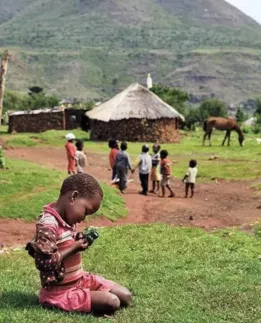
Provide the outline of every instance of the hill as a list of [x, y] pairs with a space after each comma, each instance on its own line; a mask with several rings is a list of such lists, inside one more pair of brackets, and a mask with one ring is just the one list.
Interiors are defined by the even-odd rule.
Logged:
[[223, 0], [135, 0], [128, 2], [117, 0], [35, 0], [5, 0], [0, 2], [0, 48], [9, 47], [12, 54], [7, 87], [17, 91], [25, 91], [31, 85], [37, 84], [61, 96], [76, 96], [84, 98], [101, 98], [110, 95], [134, 81], [144, 82], [147, 73], [151, 71], [154, 81], [184, 88], [197, 96], [213, 93], [229, 102], [244, 99], [258, 94], [261, 77], [260, 61], [261, 57], [261, 26]]

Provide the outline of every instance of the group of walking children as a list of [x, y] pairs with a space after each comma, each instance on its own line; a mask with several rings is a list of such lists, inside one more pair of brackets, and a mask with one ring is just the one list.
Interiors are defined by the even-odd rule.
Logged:
[[[112, 170], [112, 182], [113, 184], [117, 183], [120, 190], [124, 195], [126, 191], [128, 180], [128, 171], [134, 172], [137, 167], [139, 170], [139, 177], [142, 189], [139, 194], [147, 196], [148, 192], [153, 194], [157, 194], [162, 197], [165, 197], [166, 193], [166, 188], [169, 192], [169, 197], [171, 198], [175, 196], [175, 195], [170, 185], [170, 179], [172, 174], [171, 163], [168, 157], [168, 150], [162, 150], [160, 145], [157, 141], [153, 146], [153, 155], [150, 157], [148, 145], [143, 145], [141, 154], [140, 154], [132, 167], [129, 155], [127, 151], [128, 146], [126, 142], [122, 142], [120, 148], [117, 140], [111, 139], [109, 142], [109, 146], [111, 150], [109, 156], [110, 166]], [[197, 162], [191, 159], [188, 170], [183, 179], [185, 186], [185, 197], [188, 197], [189, 189], [191, 192], [190, 197], [193, 197], [197, 173]], [[151, 178], [152, 188], [149, 192], [149, 177]]]
[[[76, 136], [72, 133], [70, 133], [66, 135], [66, 142], [67, 140], [65, 147], [67, 154], [68, 164], [68, 168], [67, 168], [69, 176], [70, 175], [72, 175], [76, 173], [84, 173], [84, 170], [87, 165], [88, 167], [88, 163], [87, 158], [83, 150], [84, 146], [84, 143], [80, 140], [76, 140]], [[75, 146], [74, 144], [75, 141]]]

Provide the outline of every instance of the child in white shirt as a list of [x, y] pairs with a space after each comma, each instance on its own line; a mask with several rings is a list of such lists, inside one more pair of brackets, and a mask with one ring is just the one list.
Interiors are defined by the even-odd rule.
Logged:
[[77, 169], [77, 173], [84, 173], [84, 168], [89, 165], [88, 164], [87, 158], [84, 152], [83, 151], [84, 143], [82, 141], [78, 140], [75, 145], [76, 145], [77, 150], [75, 156], [76, 165]]
[[198, 169], [196, 168], [197, 164], [197, 161], [195, 160], [191, 160], [189, 164], [189, 167], [182, 181], [185, 183], [185, 198], [187, 198], [188, 197], [189, 189], [191, 189], [191, 195], [190, 197], [192, 198], [194, 194], [194, 191]]
[[149, 146], [147, 145], [143, 145], [142, 148], [142, 153], [141, 153], [136, 161], [135, 166], [138, 167], [139, 167], [139, 176], [141, 184], [142, 190], [139, 194], [147, 196], [148, 192], [149, 180], [149, 176], [152, 166], [152, 159], [150, 155], [149, 154]]

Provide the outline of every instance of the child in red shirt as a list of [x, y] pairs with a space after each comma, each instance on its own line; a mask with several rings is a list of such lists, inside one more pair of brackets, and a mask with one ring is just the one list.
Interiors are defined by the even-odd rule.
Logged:
[[40, 275], [42, 287], [40, 291], [40, 304], [46, 307], [55, 307], [62, 310], [70, 312], [83, 312], [87, 313], [92, 312], [104, 314], [109, 314], [114, 312], [119, 309], [121, 305], [130, 305], [132, 296], [128, 289], [121, 286], [110, 280], [107, 280], [100, 276], [84, 271], [82, 265], [81, 253], [91, 247], [81, 233], [76, 234], [76, 224], [84, 221], [85, 217], [95, 213], [100, 207], [103, 196], [102, 190], [98, 182], [91, 175], [84, 173], [69, 176], [63, 183], [58, 200], [54, 203], [45, 206], [43, 212], [36, 225], [36, 234], [34, 239], [26, 245], [26, 249], [35, 260], [36, 268], [40, 271]]
[[116, 158], [119, 151], [118, 143], [117, 140], [113, 139], [110, 139], [108, 145], [110, 149], [111, 149], [109, 155], [109, 161], [110, 167], [112, 171], [112, 180], [114, 180], [116, 176], [117, 172], [116, 171]]
[[71, 175], [76, 173], [76, 163], [75, 159], [76, 155], [76, 149], [73, 143], [73, 142], [75, 139], [75, 137], [73, 133], [70, 133], [66, 135], [67, 144], [66, 142], [65, 148], [67, 153], [68, 165], [68, 174]]
[[162, 196], [164, 199], [165, 195], [165, 188], [166, 186], [170, 193], [169, 197], [174, 197], [175, 195], [169, 184], [169, 182], [172, 172], [171, 167], [171, 163], [169, 159], [167, 159], [168, 155], [168, 153], [166, 150], [162, 150], [160, 153], [161, 163], [160, 163], [162, 179], [161, 182]]

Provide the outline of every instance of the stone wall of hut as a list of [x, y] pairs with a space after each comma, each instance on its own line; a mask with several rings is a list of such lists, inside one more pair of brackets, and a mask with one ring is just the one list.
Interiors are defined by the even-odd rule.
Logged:
[[16, 132], [33, 132], [37, 133], [42, 132], [53, 129], [60, 130], [64, 129], [65, 120], [63, 111], [56, 111], [58, 112], [46, 113], [42, 113], [32, 114], [28, 113], [10, 116], [9, 117], [9, 133]]
[[80, 128], [86, 131], [90, 129], [89, 118], [85, 116], [86, 110], [71, 109], [67, 109], [63, 111], [47, 112], [36, 113], [38, 114], [29, 113], [14, 115], [9, 116], [9, 132], [33, 132], [37, 133], [42, 132], [53, 129], [58, 130], [69, 130], [73, 129]]
[[159, 119], [155, 120], [141, 119], [123, 119], [125, 120], [116, 121], [104, 122], [96, 120], [92, 120], [91, 125], [91, 140], [101, 140], [106, 141], [110, 138], [115, 138], [119, 140], [123, 140], [135, 142], [135, 141], [142, 142], [155, 142], [158, 138], [161, 143], [178, 143], [180, 140], [179, 128], [179, 124], [178, 119]]

